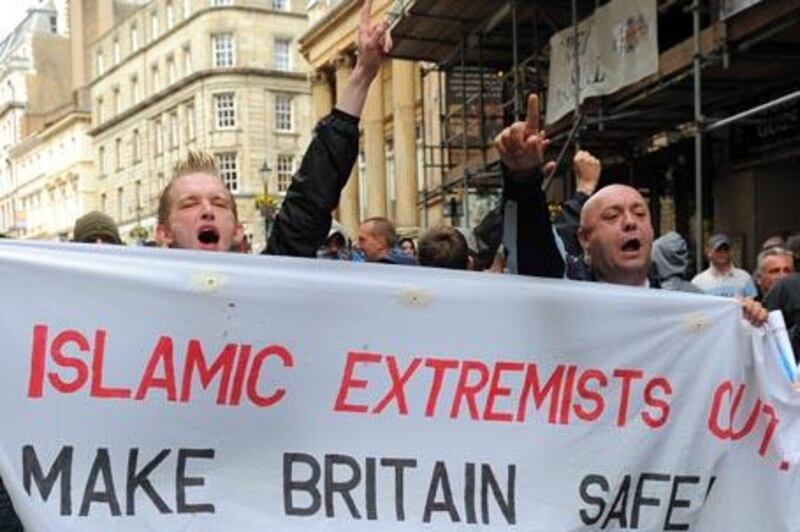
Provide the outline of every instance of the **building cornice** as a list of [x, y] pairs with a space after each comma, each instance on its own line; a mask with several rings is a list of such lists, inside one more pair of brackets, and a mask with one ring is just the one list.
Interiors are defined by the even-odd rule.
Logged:
[[[212, 78], [232, 76], [251, 76], [263, 78], [271, 78], [286, 79], [305, 82], [308, 78], [306, 73], [277, 71], [269, 69], [246, 67], [232, 67], [230, 68], [220, 68], [198, 71], [166, 87], [115, 116], [98, 125], [89, 131], [89, 135], [93, 137], [97, 136], [117, 125], [140, 113], [173, 95], [177, 92], [195, 83]], [[306, 89], [303, 93], [309, 93]]]
[[61, 132], [76, 123], [85, 122], [88, 124], [91, 122], [91, 115], [88, 111], [75, 110], [68, 113], [49, 125], [26, 138], [9, 149], [9, 157], [15, 158], [23, 154], [34, 147], [48, 140], [53, 136]]
[[309, 50], [313, 42], [320, 38], [323, 34], [329, 30], [331, 25], [350, 15], [350, 13], [358, 8], [361, 3], [356, 0], [343, 0], [318, 20], [298, 39], [299, 50], [307, 59]]

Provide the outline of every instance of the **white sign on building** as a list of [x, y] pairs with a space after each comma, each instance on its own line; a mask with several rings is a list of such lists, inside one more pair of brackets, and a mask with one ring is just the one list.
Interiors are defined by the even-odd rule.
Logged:
[[[594, 14], [578, 23], [578, 46], [580, 102], [591, 97], [611, 94], [622, 88], [657, 72], [659, 62], [657, 32], [657, 9], [655, 0], [616, 0], [596, 10]], [[575, 109], [576, 89], [575, 46], [575, 31], [573, 26], [556, 33], [551, 39], [550, 72], [547, 105], [547, 124], [552, 124]]]

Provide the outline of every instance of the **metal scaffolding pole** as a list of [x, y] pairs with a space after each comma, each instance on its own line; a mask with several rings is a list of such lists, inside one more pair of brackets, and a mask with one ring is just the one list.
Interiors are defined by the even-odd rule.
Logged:
[[483, 34], [478, 36], [479, 68], [479, 114], [480, 142], [482, 169], [485, 171], [487, 164], [487, 144], [485, 102], [485, 86], [484, 73], [485, 69], [484, 65], [483, 48]]
[[703, 258], [703, 133], [702, 96], [702, 67], [701, 63], [702, 55], [700, 32], [701, 0], [693, 0], [692, 6], [694, 41], [693, 71], [694, 75], [694, 106], [695, 134], [695, 226], [696, 233], [695, 250], [696, 272], [702, 272]]
[[460, 46], [460, 59], [462, 90], [461, 113], [462, 126], [463, 170], [463, 199], [464, 227], [470, 228], [469, 215], [469, 179], [468, 158], [469, 152], [468, 137], [467, 114], [467, 83], [466, 60], [466, 53], [467, 39], [466, 35], [462, 34]]
[[[574, 68], [575, 86], [574, 85], [575, 107], [573, 113], [573, 133], [576, 152], [580, 149], [580, 134], [579, 130], [582, 119], [580, 115], [580, 98], [581, 84], [580, 77], [581, 73], [580, 68], [580, 48], [578, 23], [577, 0], [572, 0], [571, 4], [572, 12], [573, 38]], [[568, 199], [572, 194], [571, 180], [565, 177], [564, 182], [564, 200]], [[564, 158], [562, 154], [559, 158]]]
[[513, 122], [521, 119], [521, 92], [518, 51], [518, 34], [517, 19], [516, 0], [509, 0], [510, 6], [512, 29], [512, 48], [514, 80], [514, 117]]
[[773, 100], [750, 109], [731, 116], [724, 119], [721, 119], [706, 127], [704, 131], [708, 132], [727, 126], [733, 123], [778, 106], [791, 102], [800, 98], [800, 90], [798, 90], [782, 97]]

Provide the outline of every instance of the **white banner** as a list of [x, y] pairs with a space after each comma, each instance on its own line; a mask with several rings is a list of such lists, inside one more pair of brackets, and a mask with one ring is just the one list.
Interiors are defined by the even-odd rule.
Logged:
[[[659, 63], [657, 31], [657, 11], [656, 0], [614, 0], [596, 11], [578, 24], [578, 49], [580, 80], [580, 103], [591, 97], [611, 94], [622, 88], [657, 72]], [[547, 124], [552, 124], [575, 109], [576, 78], [575, 63], [574, 27], [569, 27], [553, 35], [550, 41], [550, 67], [546, 116]]]
[[0, 338], [0, 475], [28, 532], [331, 530], [335, 531], [502, 530], [550, 531], [611, 529], [764, 531], [800, 529], [798, 474], [800, 401], [790, 384], [791, 352], [781, 355], [773, 328], [755, 330], [743, 321], [737, 302], [719, 298], [595, 284], [418, 268], [145, 249], [6, 242], [0, 244]]

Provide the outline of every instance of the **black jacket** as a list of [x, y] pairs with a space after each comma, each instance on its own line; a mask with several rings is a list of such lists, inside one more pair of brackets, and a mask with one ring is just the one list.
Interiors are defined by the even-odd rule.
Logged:
[[317, 251], [327, 238], [331, 225], [331, 213], [339, 203], [341, 192], [347, 182], [357, 157], [359, 136], [358, 127], [359, 119], [336, 109], [316, 125], [312, 140], [292, 181], [276, 219], [264, 254], [303, 257], [316, 257]]

